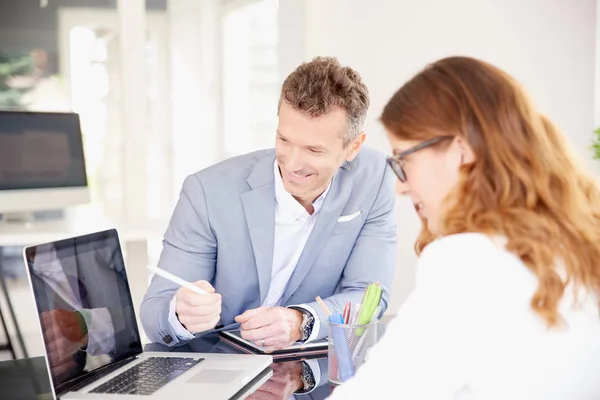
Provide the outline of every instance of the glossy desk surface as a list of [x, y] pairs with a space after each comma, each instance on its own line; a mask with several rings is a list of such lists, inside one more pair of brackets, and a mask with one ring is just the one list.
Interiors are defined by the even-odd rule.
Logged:
[[[43, 357], [34, 357], [27, 359], [0, 362], [0, 399], [20, 400], [31, 399], [37, 400], [52, 399], [50, 388], [50, 383]], [[327, 398], [333, 388], [327, 381], [327, 357], [313, 358], [311, 362], [319, 364], [320, 374], [318, 386], [311, 392], [307, 394], [293, 394], [300, 384], [301, 359], [277, 361], [271, 366], [274, 372], [273, 377], [248, 398], [254, 400], [262, 400], [313, 399], [318, 400]], [[214, 353], [243, 353], [235, 347], [219, 339], [218, 335], [212, 334], [193, 340], [185, 345], [172, 348], [159, 344], [153, 343], [145, 345], [144, 351], [168, 351]], [[190, 399], [196, 398], [195, 394], [190, 394]]]

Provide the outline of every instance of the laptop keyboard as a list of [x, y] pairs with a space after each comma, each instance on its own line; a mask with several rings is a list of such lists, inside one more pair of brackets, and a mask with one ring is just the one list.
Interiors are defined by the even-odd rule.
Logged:
[[150, 357], [115, 377], [91, 391], [90, 393], [117, 394], [151, 395], [165, 385], [204, 360], [202, 357], [198, 359], [179, 357]]

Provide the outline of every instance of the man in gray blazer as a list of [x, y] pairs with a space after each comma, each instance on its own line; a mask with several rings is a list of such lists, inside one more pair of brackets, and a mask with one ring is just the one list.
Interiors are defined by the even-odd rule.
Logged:
[[164, 247], [158, 266], [207, 291], [208, 295], [199, 295], [158, 276], [154, 277], [141, 307], [142, 322], [149, 339], [172, 346], [205, 333], [239, 326], [243, 337], [271, 350], [280, 349], [298, 341], [327, 337], [327, 316], [314, 300], [320, 295], [333, 312], [342, 312], [346, 302], [360, 303], [367, 284], [378, 281], [383, 288], [382, 313], [386, 309], [395, 266], [396, 232], [394, 209], [393, 174], [386, 166], [385, 157], [380, 153], [361, 147], [365, 139], [363, 125], [369, 105], [368, 90], [354, 70], [341, 66], [334, 58], [317, 58], [298, 67], [284, 82], [278, 109], [279, 119], [275, 149], [258, 151], [224, 161], [187, 177], [164, 239]]

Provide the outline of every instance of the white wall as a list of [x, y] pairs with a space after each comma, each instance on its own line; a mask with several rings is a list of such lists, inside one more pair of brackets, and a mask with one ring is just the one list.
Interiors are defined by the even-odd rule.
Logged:
[[[385, 152], [389, 151], [382, 129], [376, 120], [385, 103], [396, 89], [426, 64], [444, 56], [465, 55], [478, 57], [494, 64], [512, 74], [524, 84], [541, 110], [552, 118], [569, 137], [577, 151], [589, 159], [588, 148], [594, 125], [594, 76], [596, 21], [596, 0], [452, 0], [281, 0], [281, 57], [289, 61], [281, 64], [282, 75], [288, 74], [300, 61], [319, 55], [335, 56], [360, 72], [370, 89], [372, 104], [366, 128], [369, 135], [368, 144]], [[420, 227], [409, 202], [401, 200], [398, 205], [399, 246], [398, 265], [391, 310], [400, 305], [413, 287], [415, 257], [411, 246]], [[299, 29], [298, 15], [304, 15], [303, 31]], [[289, 10], [303, 10], [299, 14]]]
[[172, 154], [173, 158], [172, 171], [174, 198], [178, 199], [182, 183], [186, 176], [211, 165], [223, 159], [223, 145], [222, 138], [219, 134], [220, 74], [220, 25], [221, 8], [218, 1], [210, 0], [168, 0], [170, 69], [172, 112]]

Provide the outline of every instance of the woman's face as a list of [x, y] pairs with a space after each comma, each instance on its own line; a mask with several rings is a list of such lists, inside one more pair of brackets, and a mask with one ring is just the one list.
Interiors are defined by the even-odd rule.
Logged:
[[[473, 152], [462, 137], [457, 136], [448, 140], [424, 148], [402, 157], [399, 161], [406, 175], [406, 182], [397, 181], [396, 192], [400, 195], [406, 195], [410, 196], [417, 212], [420, 216], [426, 219], [429, 230], [436, 235], [441, 235], [441, 223], [443, 216], [443, 201], [459, 180], [459, 169], [462, 164], [473, 162], [474, 158]], [[422, 142], [398, 139], [388, 131], [388, 137], [395, 156], [418, 145]]]

